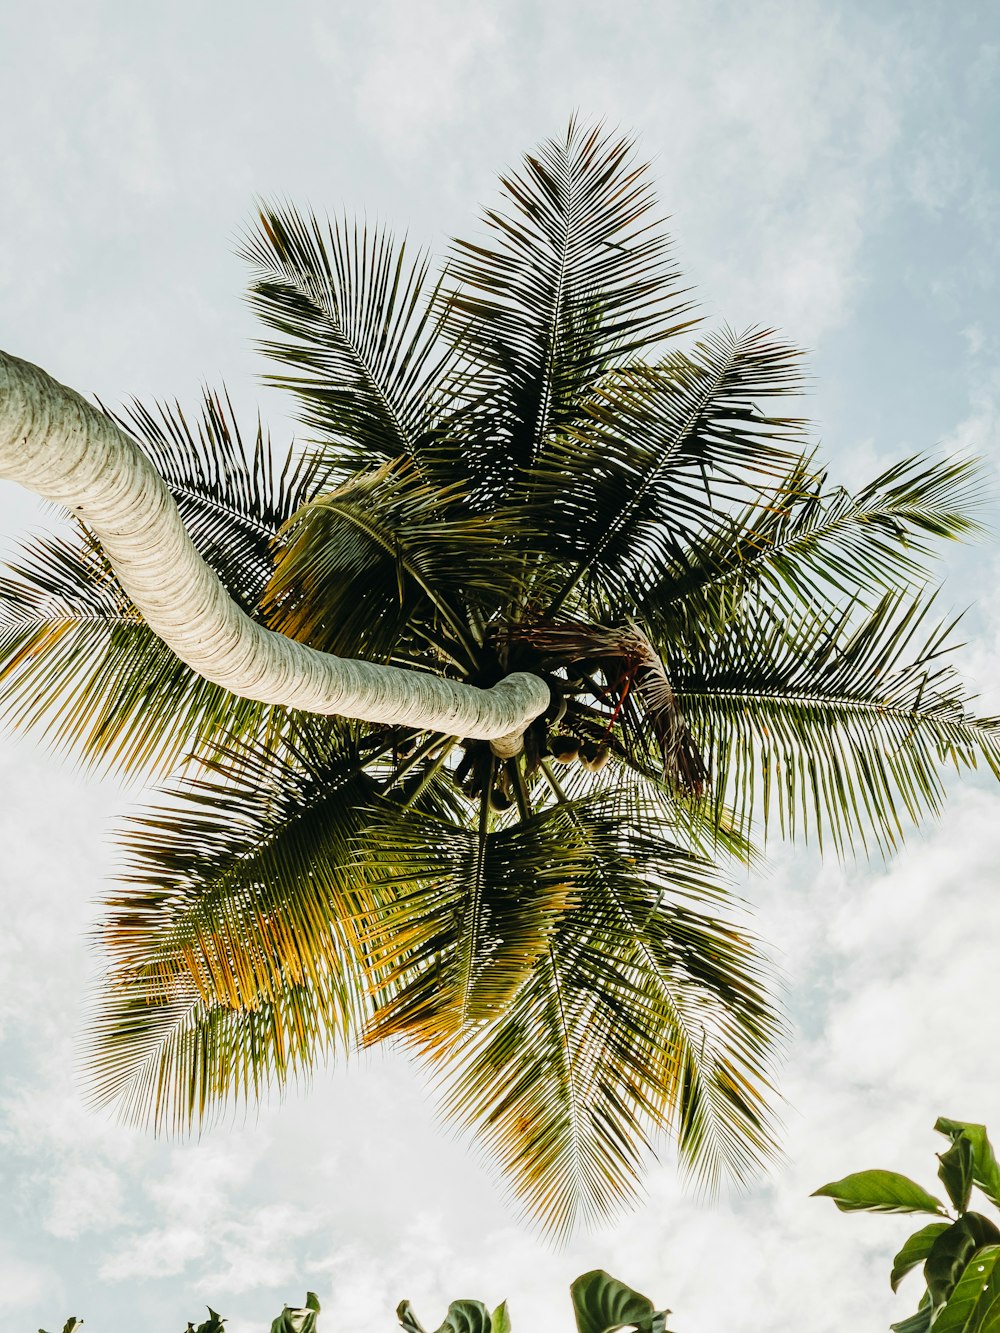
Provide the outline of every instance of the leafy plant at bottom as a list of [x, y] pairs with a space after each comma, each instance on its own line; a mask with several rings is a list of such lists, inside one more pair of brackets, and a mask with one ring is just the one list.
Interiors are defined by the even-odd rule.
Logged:
[[917, 1183], [895, 1172], [875, 1170], [858, 1172], [819, 1188], [814, 1195], [832, 1198], [840, 1210], [903, 1213], [930, 1213], [942, 1219], [925, 1225], [908, 1238], [895, 1257], [889, 1280], [894, 1292], [911, 1270], [922, 1264], [926, 1287], [916, 1313], [890, 1327], [899, 1333], [991, 1333], [1000, 1332], [1000, 1229], [992, 1218], [968, 1209], [974, 1186], [995, 1206], [1000, 1208], [1000, 1168], [984, 1126], [939, 1117], [935, 1129], [950, 1139], [950, 1147], [939, 1155], [938, 1175], [954, 1211]]
[[[651, 1301], [602, 1270], [594, 1270], [576, 1278], [570, 1289], [578, 1333], [614, 1333], [618, 1330], [632, 1330], [636, 1333], [670, 1333], [665, 1323], [670, 1310], [656, 1311]], [[512, 1333], [506, 1300], [491, 1312], [481, 1301], [465, 1299], [451, 1302], [444, 1320], [435, 1333]], [[286, 1307], [272, 1323], [270, 1333], [317, 1333], [317, 1317], [321, 1308], [315, 1293], [308, 1292], [304, 1307]], [[407, 1300], [397, 1306], [397, 1317], [405, 1333], [426, 1333]], [[189, 1322], [185, 1333], [223, 1333], [225, 1320], [209, 1307], [209, 1319], [197, 1327]], [[63, 1333], [72, 1333], [84, 1322], [74, 1317], [65, 1322]]]

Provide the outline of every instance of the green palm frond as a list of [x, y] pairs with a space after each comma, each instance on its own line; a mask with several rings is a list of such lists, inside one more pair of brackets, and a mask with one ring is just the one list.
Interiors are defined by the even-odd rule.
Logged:
[[646, 818], [659, 835], [695, 857], [726, 868], [759, 866], [761, 856], [749, 836], [748, 823], [710, 792], [697, 797], [678, 788], [676, 781], [663, 775], [660, 755], [647, 743], [645, 755], [635, 747], [613, 741], [611, 746], [613, 761], [596, 772], [580, 763], [561, 764], [550, 756], [543, 758], [529, 782], [531, 806], [536, 809], [545, 808], [554, 799], [559, 803], [599, 802], [601, 807], [622, 821], [639, 824]]
[[435, 648], [450, 647], [451, 663], [465, 672], [474, 671], [484, 625], [497, 609], [515, 602], [521, 590], [517, 564], [496, 558], [505, 546], [515, 547], [522, 530], [510, 516], [470, 512], [459, 488], [430, 486], [408, 460], [395, 460], [311, 501], [287, 523], [276, 552], [276, 566], [265, 604], [270, 625], [337, 655], [384, 659], [397, 655], [434, 660]]
[[[354, 1048], [372, 1008], [368, 994], [371, 966], [362, 926], [386, 906], [379, 883], [370, 884], [357, 870], [357, 847], [372, 820], [371, 803], [381, 790], [439, 816], [453, 809], [453, 798], [432, 781], [432, 761], [408, 765], [393, 758], [392, 746], [379, 736], [359, 738], [348, 724], [316, 719], [304, 721], [278, 745], [246, 745], [208, 765], [208, 774], [167, 787], [152, 808], [129, 819], [122, 838], [125, 862], [123, 887], [108, 897], [98, 936], [108, 967], [98, 1001], [89, 1066], [95, 1099], [116, 1102], [124, 1114], [161, 1127], [188, 1128], [232, 1099], [305, 1075], [328, 1051]], [[283, 1054], [282, 1034], [295, 1019], [309, 1036]]]
[[749, 837], [746, 823], [722, 802], [707, 794], [696, 796], [679, 794], [675, 784], [664, 780], [660, 774], [644, 774], [620, 765], [606, 787], [581, 791], [578, 799], [597, 800], [608, 814], [635, 828], [653, 830], [657, 836], [699, 860], [711, 862], [720, 873], [763, 868], [763, 857]]
[[165, 791], [150, 812], [131, 818], [123, 834], [127, 879], [107, 903], [98, 934], [109, 966], [96, 1021], [90, 1066], [95, 1094], [157, 1124], [176, 1124], [189, 1100], [183, 1091], [207, 1076], [199, 1067], [179, 1065], [182, 1054], [205, 1061], [220, 1013], [225, 1012], [220, 1034], [237, 1046], [218, 1052], [218, 1073], [198, 1096], [221, 1099], [265, 1078], [281, 1078], [284, 1066], [269, 1068], [267, 1048], [261, 1049], [260, 1069], [232, 1065], [238, 1049], [252, 1065], [258, 1048], [238, 1036], [239, 1016], [272, 1012], [276, 1023], [285, 1006], [308, 1005], [324, 1031], [313, 1035], [313, 1060], [330, 1043], [349, 1047], [364, 1020], [364, 984], [358, 974], [353, 921], [359, 912], [370, 908], [362, 886], [348, 874], [349, 850], [375, 788], [349, 735], [334, 728], [326, 738], [305, 732], [277, 753], [270, 747], [242, 751], [215, 765], [213, 774]]
[[367, 1038], [370, 1043], [401, 1035], [422, 1050], [452, 1041], [472, 1025], [501, 1014], [535, 965], [572, 902], [573, 886], [587, 870], [566, 834], [572, 832], [569, 814], [555, 807], [503, 828], [490, 829], [489, 791], [483, 791], [478, 820], [472, 827], [408, 810], [368, 828], [358, 854], [365, 877], [389, 906], [369, 923], [368, 942], [388, 997], [372, 1019]]
[[933, 600], [904, 592], [887, 594], [868, 612], [849, 607], [831, 618], [828, 608], [799, 608], [795, 614], [752, 602], [703, 655], [671, 663], [677, 695], [693, 733], [712, 764], [717, 793], [731, 800], [744, 820], [761, 813], [766, 823], [776, 810], [782, 833], [828, 837], [840, 855], [873, 839], [885, 853], [897, 846], [905, 823], [938, 811], [944, 790], [940, 770], [947, 764], [974, 767], [980, 759], [1000, 774], [1000, 719], [975, 717], [969, 709], [970, 700], [947, 658], [956, 621], [930, 623]]
[[478, 455], [482, 475], [531, 465], [546, 439], [575, 420], [592, 388], [610, 366], [627, 364], [645, 349], [678, 332], [690, 307], [678, 285], [678, 272], [671, 259], [669, 242], [651, 215], [655, 202], [644, 166], [636, 164], [631, 139], [573, 121], [564, 140], [549, 140], [524, 160], [521, 172], [502, 176], [503, 202], [484, 214], [490, 238], [484, 244], [457, 241], [446, 280], [455, 287], [448, 296], [447, 331], [475, 368], [470, 413], [463, 422], [470, 455]]
[[[108, 900], [100, 938], [122, 970], [151, 964], [162, 956], [164, 967], [195, 949], [202, 958], [197, 974], [202, 990], [223, 992], [236, 1004], [253, 1002], [259, 985], [266, 986], [268, 958], [295, 971], [309, 968], [309, 957], [322, 954], [331, 934], [369, 904], [348, 871], [350, 840], [363, 824], [362, 810], [377, 789], [350, 731], [329, 721], [321, 728], [302, 727], [280, 747], [247, 745], [212, 763], [206, 776], [188, 778], [163, 790], [153, 808], [128, 819], [121, 839], [127, 878], [121, 890]], [[229, 938], [242, 940], [244, 956], [227, 953]]]
[[568, 564], [573, 571], [549, 612], [553, 613], [575, 590], [594, 584], [618, 604], [630, 605], [633, 584], [649, 584], [648, 568], [676, 561], [688, 542], [715, 528], [734, 505], [782, 481], [799, 459], [802, 423], [798, 419], [766, 415], [753, 400], [795, 393], [801, 389], [800, 353], [780, 342], [770, 330], [751, 329], [738, 336], [726, 330], [701, 340], [690, 353], [673, 352], [655, 367], [637, 366], [604, 380], [595, 391], [585, 421], [551, 441], [533, 469], [531, 481], [545, 548]]
[[749, 936], [719, 919], [726, 900], [710, 865], [579, 805], [568, 809], [574, 832], [564, 835], [584, 873], [568, 878], [573, 900], [504, 1015], [437, 1053], [449, 1113], [472, 1128], [518, 1193], [528, 1214], [557, 1236], [637, 1199], [643, 1163], [665, 1131], [672, 1128], [687, 1166], [711, 1186], [726, 1172], [742, 1178], [773, 1150], [767, 1074], [780, 1027], [762, 985], [765, 969]]
[[[0, 577], [0, 709], [12, 725], [30, 730], [90, 768], [133, 774], [164, 774], [191, 754], [210, 754], [244, 736], [276, 737], [287, 725], [285, 711], [235, 696], [191, 672], [141, 621], [93, 537], [80, 526], [72, 537], [45, 535], [29, 540]], [[215, 394], [206, 393], [199, 418], [190, 426], [180, 407], [161, 407], [156, 414], [136, 403], [118, 423], [135, 437], [168, 482], [195, 544], [238, 602], [252, 613], [272, 571], [270, 544], [278, 528], [312, 493], [312, 472], [290, 453], [279, 462], [259, 428], [252, 453], [247, 451], [229, 409]]]
[[168, 979], [143, 972], [110, 978], [99, 997], [90, 1024], [89, 1086], [92, 1099], [97, 1105], [114, 1104], [122, 1121], [179, 1135], [210, 1123], [227, 1109], [256, 1102], [296, 1081], [307, 1080], [332, 1047], [340, 1043], [346, 1012], [354, 1003], [353, 989], [345, 980], [346, 970], [317, 964], [306, 982], [276, 971], [267, 992], [251, 1006], [235, 1007], [225, 1000], [206, 1000], [188, 974], [179, 971]]
[[0, 578], [0, 709], [9, 724], [37, 735], [56, 751], [72, 755], [86, 768], [132, 775], [163, 774], [194, 753], [206, 755], [244, 735], [276, 736], [285, 726], [284, 712], [234, 695], [191, 672], [136, 615], [100, 551], [86, 532], [74, 540], [48, 535], [28, 541]]
[[435, 422], [435, 405], [443, 380], [455, 367], [455, 353], [439, 337], [439, 323], [426, 253], [413, 256], [383, 228], [325, 221], [287, 206], [263, 204], [258, 213], [258, 226], [245, 237], [239, 251], [256, 272], [249, 301], [261, 320], [280, 337], [262, 344], [262, 351], [294, 372], [267, 376], [269, 382], [288, 389], [299, 399], [306, 424], [320, 432], [320, 456], [330, 473], [342, 479], [378, 461], [402, 456], [417, 457]]
[[778, 598], [827, 603], [922, 583], [926, 580], [932, 539], [962, 540], [982, 533], [974, 512], [981, 502], [981, 468], [975, 461], [910, 459], [895, 464], [855, 493], [828, 485], [826, 472], [816, 468], [812, 457], [804, 457], [789, 479], [746, 509], [724, 521], [702, 540], [678, 549], [671, 566], [657, 565], [655, 583], [634, 593], [638, 615], [665, 637], [712, 634], [737, 613], [744, 596], [761, 588]]

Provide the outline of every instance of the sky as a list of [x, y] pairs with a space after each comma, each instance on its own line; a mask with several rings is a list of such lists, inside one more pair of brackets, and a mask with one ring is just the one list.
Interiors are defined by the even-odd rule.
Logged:
[[[478, 204], [491, 200], [497, 173], [578, 111], [634, 131], [657, 179], [678, 256], [709, 321], [775, 326], [808, 351], [812, 388], [804, 405], [835, 479], [853, 486], [896, 458], [921, 451], [982, 455], [995, 490], [1000, 452], [1000, 93], [1000, 10], [992, 3], [621, 0], [617, 7], [588, 0], [423, 0], [122, 3], [0, 3], [0, 346], [109, 404], [160, 398], [195, 404], [202, 383], [226, 384], [247, 421], [260, 409], [281, 442], [294, 432], [288, 405], [263, 387], [235, 244], [260, 195], [385, 220], [440, 253], [454, 234], [475, 235]], [[1000, 1140], [1000, 1069], [993, 1032], [1000, 953], [1000, 790], [982, 774], [954, 782], [948, 808], [889, 863], [837, 865], [800, 846], [769, 845], [768, 868], [739, 884], [781, 971], [793, 1029], [783, 1074], [784, 1160], [745, 1195], [706, 1202], [685, 1193], [665, 1153], [638, 1211], [555, 1252], [522, 1227], [485, 1166], [435, 1120], [432, 1091], [402, 1059], [370, 1057], [197, 1142], [158, 1142], [85, 1109], [79, 1096], [78, 1030], [95, 962], [87, 936], [114, 865], [114, 822], [142, 793], [88, 780], [47, 754], [38, 738], [3, 736], [0, 748], [0, 1316], [10, 1330], [54, 1329], [75, 1312], [97, 1333], [176, 1333], [209, 1302], [229, 1317], [231, 1333], [253, 1333], [311, 1287], [323, 1300], [322, 1333], [390, 1330], [401, 1298], [432, 1328], [456, 1295], [510, 1301], [515, 1333], [572, 1328], [567, 1283], [585, 1269], [602, 1266], [670, 1309], [679, 1333], [811, 1333], [882, 1328], [909, 1313], [916, 1293], [892, 1296], [886, 1276], [909, 1219], [842, 1215], [810, 1191], [853, 1170], [882, 1165], [934, 1185], [937, 1115], [990, 1123]], [[996, 505], [986, 542], [945, 554], [943, 604], [969, 610], [960, 661], [986, 712], [1000, 712], [1000, 554]], [[3, 547], [52, 518], [31, 495], [0, 483]]]

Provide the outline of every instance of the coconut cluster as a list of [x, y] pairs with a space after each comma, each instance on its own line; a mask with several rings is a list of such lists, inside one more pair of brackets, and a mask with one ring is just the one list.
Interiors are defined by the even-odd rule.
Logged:
[[550, 737], [548, 745], [551, 755], [557, 762], [568, 765], [579, 762], [584, 769], [591, 772], [598, 772], [609, 762], [611, 752], [608, 744], [596, 744], [589, 742], [581, 742], [572, 735], [565, 734]]

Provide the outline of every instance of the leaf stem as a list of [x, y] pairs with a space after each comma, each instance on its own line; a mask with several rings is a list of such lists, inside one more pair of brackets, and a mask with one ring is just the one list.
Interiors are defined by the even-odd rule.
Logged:
[[[382, 795], [387, 795], [401, 778], [411, 771], [441, 743], [443, 737], [438, 733], [434, 733], [430, 738], [412, 754], [401, 761], [390, 776], [382, 790]], [[453, 744], [457, 738], [447, 738]]]
[[441, 770], [449, 754], [457, 742], [458, 737], [448, 737], [445, 742], [441, 752], [425, 773], [414, 791], [407, 799], [402, 808], [406, 810], [410, 809], [422, 793]]
[[562, 804], [572, 804], [554, 774], [548, 760], [544, 758], [540, 760], [540, 768], [556, 798]]
[[526, 821], [531, 818], [532, 812], [530, 801], [530, 794], [520, 762], [520, 755], [508, 761], [508, 772], [512, 775], [514, 792], [521, 820]]

